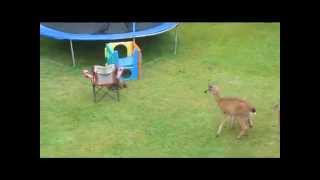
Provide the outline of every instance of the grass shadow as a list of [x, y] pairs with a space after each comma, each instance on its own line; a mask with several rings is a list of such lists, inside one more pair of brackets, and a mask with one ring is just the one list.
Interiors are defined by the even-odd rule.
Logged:
[[[77, 67], [82, 67], [91, 66], [94, 64], [105, 64], [104, 55], [104, 42], [100, 41], [73, 41], [74, 56], [76, 61]], [[65, 40], [63, 41], [44, 38], [40, 38], [40, 56], [47, 57], [51, 57], [50, 60], [56, 62], [60, 64], [68, 65], [72, 65], [72, 58], [69, 41]]]
[[[162, 56], [173, 55], [174, 42], [173, 35], [169, 33], [160, 34], [160, 35], [141, 38], [136, 39], [136, 42], [142, 50], [143, 56], [143, 63], [146, 63], [156, 59]], [[81, 68], [91, 66], [94, 64], [99, 64], [101, 65], [105, 63], [104, 54], [105, 41], [73, 41], [74, 56], [75, 56], [77, 67]], [[65, 40], [64, 41], [48, 39], [49, 38], [40, 38], [40, 56], [54, 57], [50, 60], [63, 64], [68, 65], [72, 65], [72, 57], [70, 49], [70, 45], [69, 41]], [[123, 41], [129, 41], [132, 39], [120, 40]], [[167, 45], [171, 43], [173, 45]]]
[[137, 45], [138, 44], [142, 51], [143, 59], [143, 63], [147, 63], [152, 61], [162, 56], [166, 56], [173, 55], [174, 45], [174, 36], [169, 32], [167, 33], [161, 34], [156, 36], [152, 36], [144, 38], [140, 38], [136, 40]]

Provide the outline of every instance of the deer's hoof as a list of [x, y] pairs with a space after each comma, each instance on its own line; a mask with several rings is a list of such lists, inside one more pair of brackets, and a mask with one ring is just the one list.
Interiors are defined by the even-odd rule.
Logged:
[[216, 134], [216, 138], [217, 138], [221, 135], [218, 134]]

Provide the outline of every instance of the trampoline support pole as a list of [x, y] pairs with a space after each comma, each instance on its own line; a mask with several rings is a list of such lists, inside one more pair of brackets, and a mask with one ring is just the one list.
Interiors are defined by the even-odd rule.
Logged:
[[178, 38], [177, 30], [178, 26], [175, 31], [175, 40], [174, 53], [176, 55], [177, 44]]
[[[134, 34], [136, 30], [135, 23], [136, 22], [133, 22], [133, 32]], [[133, 35], [133, 42], [135, 45], [135, 35]]]
[[73, 67], [75, 66], [75, 62], [74, 53], [73, 47], [72, 40], [70, 40], [70, 48], [72, 57]]

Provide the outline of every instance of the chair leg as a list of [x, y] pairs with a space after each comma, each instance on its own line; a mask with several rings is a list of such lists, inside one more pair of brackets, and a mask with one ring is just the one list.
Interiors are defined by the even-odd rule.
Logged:
[[118, 103], [120, 100], [119, 95], [120, 97], [119, 92], [119, 87], [115, 86], [112, 87], [113, 94], [114, 92], [116, 97], [115, 98]]
[[93, 89], [94, 102], [96, 103], [96, 96], [95, 85], [92, 85]]
[[116, 91], [117, 95], [117, 100], [119, 103], [120, 99], [120, 94], [119, 89], [118, 87]]

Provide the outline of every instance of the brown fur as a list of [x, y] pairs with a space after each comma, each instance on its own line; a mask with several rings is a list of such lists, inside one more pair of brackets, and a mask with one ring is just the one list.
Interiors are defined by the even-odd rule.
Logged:
[[[225, 115], [229, 117], [231, 121], [231, 125], [233, 126], [233, 122], [237, 120], [240, 126], [240, 132], [237, 138], [241, 138], [242, 136], [246, 134], [249, 127], [253, 127], [253, 123], [250, 114], [256, 112], [256, 109], [246, 101], [239, 98], [231, 97], [220, 97], [220, 92], [218, 86], [214, 85], [209, 85], [208, 90], [204, 91], [206, 92], [208, 91], [214, 96], [217, 103], [219, 107]], [[217, 132], [217, 136], [219, 136], [223, 127], [223, 126], [226, 121], [226, 119], [224, 119], [220, 124]]]

